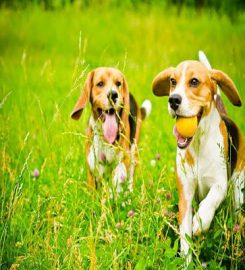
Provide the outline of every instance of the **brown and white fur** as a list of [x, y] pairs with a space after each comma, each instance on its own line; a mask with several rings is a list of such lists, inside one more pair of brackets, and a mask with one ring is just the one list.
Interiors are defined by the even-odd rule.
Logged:
[[87, 76], [83, 90], [71, 114], [72, 119], [79, 119], [85, 106], [90, 103], [92, 108], [88, 126], [86, 133], [87, 137], [86, 147], [86, 159], [88, 167], [88, 183], [90, 187], [94, 188], [100, 181], [104, 177], [106, 165], [114, 166], [112, 173], [113, 183], [115, 188], [118, 192], [122, 191], [123, 183], [128, 179], [128, 187], [131, 192], [133, 188], [133, 178], [137, 154], [137, 145], [139, 141], [141, 121], [151, 112], [151, 102], [148, 100], [144, 101], [141, 108], [139, 108], [133, 96], [129, 93], [127, 83], [123, 74], [117, 69], [109, 67], [100, 67], [91, 71]]
[[[192, 236], [208, 230], [217, 209], [226, 196], [228, 185], [228, 180], [230, 177], [234, 186], [235, 208], [238, 209], [243, 202], [242, 188], [244, 187], [244, 149], [243, 140], [240, 132], [236, 125], [227, 116], [222, 102], [218, 92], [217, 95], [217, 87], [218, 85], [234, 106], [241, 106], [241, 101], [236, 87], [231, 79], [226, 74], [219, 70], [212, 69], [206, 62], [201, 52], [201, 59], [204, 64], [198, 61], [185, 61], [179, 64], [176, 68], [170, 67], [159, 73], [153, 80], [153, 93], [157, 96], [169, 96], [168, 110], [172, 117], [187, 117], [198, 116], [198, 126], [193, 138], [182, 138], [174, 127], [174, 131], [177, 141], [176, 171], [177, 177], [177, 185], [179, 193], [179, 215], [181, 246], [181, 251], [187, 258], [187, 265], [191, 259], [189, 251], [189, 245], [185, 235]], [[192, 215], [192, 202], [195, 194], [200, 202], [198, 210], [194, 217]]]

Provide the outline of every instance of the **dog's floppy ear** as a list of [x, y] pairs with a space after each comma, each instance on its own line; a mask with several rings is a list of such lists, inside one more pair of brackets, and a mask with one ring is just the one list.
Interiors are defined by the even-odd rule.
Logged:
[[224, 93], [226, 95], [233, 105], [237, 106], [241, 106], [242, 105], [240, 97], [237, 89], [234, 83], [228, 75], [223, 72], [219, 70], [212, 69], [211, 72], [211, 79], [213, 79], [220, 87]]
[[95, 71], [91, 71], [87, 76], [84, 86], [84, 88], [79, 98], [76, 103], [74, 108], [71, 114], [71, 118], [77, 120], [79, 119], [81, 115], [83, 110], [86, 106], [88, 103], [90, 99], [90, 96], [92, 87], [92, 83], [94, 72]]
[[159, 96], [168, 96], [170, 91], [170, 77], [175, 68], [172, 67], [170, 67], [166, 69], [158, 74], [154, 79], [152, 83], [152, 88], [154, 95]]
[[130, 111], [130, 97], [128, 87], [128, 85], [125, 78], [123, 78], [123, 83], [122, 87], [123, 87], [122, 91], [123, 95], [123, 109], [121, 117], [123, 132], [124, 130], [124, 136], [125, 134], [123, 141], [123, 148], [124, 146], [126, 150], [127, 149], [129, 148], [129, 143], [128, 139], [130, 135], [129, 117]]

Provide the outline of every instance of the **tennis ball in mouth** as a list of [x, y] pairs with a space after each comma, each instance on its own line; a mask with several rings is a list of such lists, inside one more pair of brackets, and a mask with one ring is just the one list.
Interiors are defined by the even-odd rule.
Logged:
[[197, 116], [193, 116], [195, 117], [178, 117], [176, 121], [176, 128], [178, 132], [181, 136], [185, 138], [189, 138], [193, 136], [194, 135], [198, 125], [198, 121]]

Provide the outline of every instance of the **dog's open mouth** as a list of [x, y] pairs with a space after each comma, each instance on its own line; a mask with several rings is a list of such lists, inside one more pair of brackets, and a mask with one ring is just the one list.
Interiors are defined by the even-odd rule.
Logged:
[[97, 109], [99, 117], [102, 120], [103, 124], [102, 125], [104, 138], [109, 144], [113, 144], [116, 141], [118, 133], [118, 125], [117, 116], [116, 112], [114, 108], [111, 108], [107, 110]]
[[[177, 128], [176, 125], [175, 125], [173, 129], [173, 133], [176, 138], [178, 147], [181, 149], [185, 149], [191, 142], [195, 134], [195, 131], [194, 134], [192, 136], [180, 134], [180, 133]], [[200, 122], [203, 112], [203, 110], [201, 110], [197, 115], [197, 128], [199, 123]], [[179, 117], [181, 116], [177, 116], [177, 118]]]

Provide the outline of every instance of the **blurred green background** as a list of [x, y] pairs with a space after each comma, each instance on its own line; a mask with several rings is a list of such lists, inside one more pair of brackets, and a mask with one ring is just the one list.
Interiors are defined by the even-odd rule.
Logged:
[[[167, 111], [167, 98], [157, 98], [152, 95], [151, 83], [155, 75], [168, 66], [174, 66], [185, 59], [197, 59], [198, 50], [203, 50], [207, 55], [213, 67], [224, 71], [234, 80], [244, 103], [245, 97], [245, 24], [244, 1], [216, 1], [212, 0], [190, 1], [143, 1], [138, 0], [78, 1], [42, 1], [0, 0], [0, 118], [1, 122], [0, 139], [0, 268], [5, 269], [166, 269], [180, 269], [184, 262], [178, 255], [177, 195], [174, 170], [176, 145], [172, 132], [174, 123]], [[146, 97], [152, 101], [153, 109], [149, 118], [142, 125], [139, 165], [135, 178], [136, 186], [133, 193], [124, 193], [110, 200], [108, 189], [111, 187], [110, 176], [104, 181], [102, 189], [93, 194], [86, 188], [86, 170], [84, 153], [85, 131], [90, 111], [89, 105], [79, 122], [72, 121], [69, 116], [89, 71], [98, 66], [114, 66], [123, 71], [127, 79], [131, 91], [140, 104]], [[217, 214], [208, 234], [200, 237], [193, 242], [195, 252], [190, 269], [225, 269], [242, 269], [244, 255], [243, 230], [244, 219], [235, 217], [228, 199]], [[223, 97], [230, 116], [245, 132], [244, 107], [236, 108]], [[127, 215], [131, 211], [135, 212], [132, 218]], [[237, 224], [241, 227], [238, 231], [233, 229]], [[35, 169], [40, 176], [33, 175]]]

